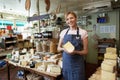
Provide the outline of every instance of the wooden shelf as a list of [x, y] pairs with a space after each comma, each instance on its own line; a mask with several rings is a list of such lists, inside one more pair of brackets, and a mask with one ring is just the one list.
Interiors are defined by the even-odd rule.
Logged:
[[12, 52], [12, 50], [8, 50], [0, 52], [0, 57], [5, 56], [8, 54]]
[[11, 36], [13, 37], [7, 36], [3, 37], [0, 38], [2, 38], [2, 42], [0, 44], [1, 44], [0, 47], [6, 50], [8, 48], [12, 46], [14, 46], [15, 47], [17, 43], [17, 36]]
[[16, 41], [10, 41], [4, 42], [7, 44], [12, 43], [16, 43], [18, 41], [14, 40]]

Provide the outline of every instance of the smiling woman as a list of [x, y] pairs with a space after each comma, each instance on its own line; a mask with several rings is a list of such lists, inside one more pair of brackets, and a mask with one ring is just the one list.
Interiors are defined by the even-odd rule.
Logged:
[[[75, 13], [71, 11], [72, 12], [67, 12], [65, 15], [65, 19], [66, 23], [69, 27], [61, 31], [58, 45], [58, 51], [62, 51], [63, 53], [62, 52], [63, 64], [63, 76], [64, 80], [85, 80], [85, 74], [84, 65], [85, 67], [84, 62], [84, 54], [85, 56], [88, 52], [88, 35], [87, 31], [79, 27], [76, 22], [77, 22], [77, 17], [76, 13]], [[73, 49], [69, 48], [70, 44], [72, 48], [73, 46]], [[68, 43], [69, 41], [69, 45]], [[72, 50], [69, 50], [70, 49]]]

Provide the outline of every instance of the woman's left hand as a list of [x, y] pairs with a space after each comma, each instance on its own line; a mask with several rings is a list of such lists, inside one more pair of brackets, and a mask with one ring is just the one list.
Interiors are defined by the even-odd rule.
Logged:
[[75, 51], [71, 51], [73, 52], [66, 51], [68, 54], [73, 55], [75, 54]]

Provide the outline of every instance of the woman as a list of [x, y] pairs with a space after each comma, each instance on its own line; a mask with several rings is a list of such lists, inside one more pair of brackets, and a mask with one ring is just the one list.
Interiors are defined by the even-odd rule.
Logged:
[[[88, 35], [86, 30], [84, 30], [77, 26], [77, 17], [75, 13], [73, 12], [68, 12], [67, 14], [66, 12], [65, 18], [67, 25], [68, 23], [69, 28], [62, 30], [60, 34], [60, 37], [58, 45], [58, 51], [63, 51], [63, 76], [64, 80], [85, 80], [85, 76], [84, 63], [84, 54], [85, 56], [88, 52]], [[62, 47], [64, 44], [68, 42], [69, 41], [74, 45], [75, 49], [73, 52], [69, 52]]]

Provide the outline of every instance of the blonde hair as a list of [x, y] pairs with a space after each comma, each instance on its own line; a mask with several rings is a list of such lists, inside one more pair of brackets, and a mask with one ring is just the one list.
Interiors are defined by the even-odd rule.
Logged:
[[72, 14], [76, 19], [77, 17], [77, 16], [75, 12], [71, 11], [66, 13], [65, 14], [65, 20], [69, 14]]

